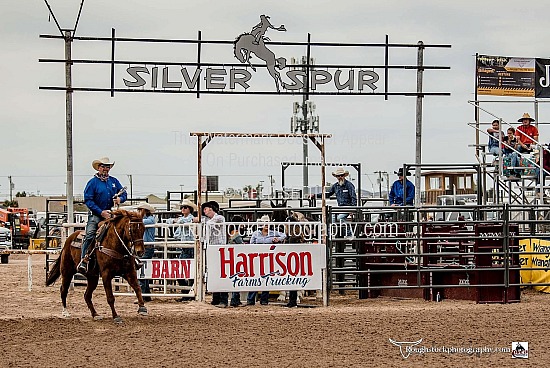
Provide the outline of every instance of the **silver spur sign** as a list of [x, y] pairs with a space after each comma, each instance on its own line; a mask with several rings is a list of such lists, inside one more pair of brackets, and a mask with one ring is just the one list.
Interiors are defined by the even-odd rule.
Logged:
[[[110, 91], [112, 96], [117, 92], [185, 93], [196, 94], [198, 98], [202, 94], [259, 94], [358, 95], [399, 95], [450, 95], [444, 92], [420, 92], [403, 90], [391, 91], [387, 88], [391, 70], [409, 71], [444, 70], [450, 67], [423, 65], [422, 60], [417, 60], [417, 64], [399, 65], [390, 63], [390, 50], [397, 48], [407, 48], [416, 51], [432, 48], [451, 47], [447, 45], [426, 45], [421, 42], [413, 45], [390, 43], [387, 35], [384, 43], [342, 43], [312, 42], [309, 34], [307, 42], [290, 42], [280, 41], [282, 32], [288, 32], [285, 24], [274, 24], [269, 16], [261, 14], [258, 23], [235, 37], [234, 41], [203, 39], [200, 30], [196, 39], [161, 39], [116, 37], [114, 28], [111, 37], [73, 37], [70, 41], [102, 41], [111, 42], [111, 60], [70, 60], [75, 64], [111, 64], [110, 85], [92, 86], [71, 86], [72, 91]], [[140, 43], [140, 56], [147, 44], [155, 43], [184, 45], [197, 48], [195, 53], [181, 53], [177, 61], [137, 60], [121, 56], [116, 46], [121, 43]], [[366, 64], [360, 62], [349, 64], [328, 64], [318, 63], [323, 56], [317, 57], [315, 65], [312, 61], [320, 47], [338, 55], [364, 55], [358, 49], [368, 49], [367, 53], [377, 60], [383, 59], [384, 63]], [[298, 48], [306, 55], [299, 64], [290, 55]], [[68, 60], [41, 59], [40, 62], [65, 62]], [[217, 52], [205, 54], [204, 49], [207, 44], [210, 52], [215, 47]], [[63, 87], [45, 86], [40, 89], [68, 89]], [[409, 73], [411, 81], [416, 81], [416, 74]], [[40, 36], [50, 38], [63, 38], [60, 36]], [[406, 84], [396, 83], [397, 88]], [[219, 60], [211, 60], [216, 54]], [[358, 57], [359, 62], [365, 57]]]

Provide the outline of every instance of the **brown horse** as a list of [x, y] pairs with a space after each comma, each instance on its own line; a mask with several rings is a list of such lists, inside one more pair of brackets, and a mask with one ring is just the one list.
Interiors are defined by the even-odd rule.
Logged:
[[[92, 302], [92, 295], [98, 284], [100, 274], [101, 276], [108, 303], [111, 308], [114, 321], [118, 323], [122, 322], [115, 309], [114, 305], [115, 299], [112, 288], [112, 281], [115, 276], [121, 276], [126, 280], [136, 293], [139, 305], [138, 314], [147, 315], [147, 311], [138, 282], [135, 264], [135, 255], [140, 256], [144, 253], [143, 235], [145, 230], [141, 216], [137, 213], [123, 210], [117, 210], [112, 212], [113, 217], [100, 223], [108, 226], [104, 237], [100, 244], [94, 248], [96, 261], [90, 261], [89, 268], [86, 274], [87, 286], [84, 297], [93, 318], [97, 320], [101, 318], [96, 311]], [[73, 276], [77, 273], [77, 267], [81, 258], [81, 243], [74, 243], [78, 236], [82, 237], [83, 231], [76, 231], [67, 239], [60, 255], [54, 263], [46, 281], [46, 285], [52, 285], [61, 275], [61, 284], [60, 288], [63, 307], [62, 316], [67, 317], [71, 316], [66, 307], [66, 299]]]

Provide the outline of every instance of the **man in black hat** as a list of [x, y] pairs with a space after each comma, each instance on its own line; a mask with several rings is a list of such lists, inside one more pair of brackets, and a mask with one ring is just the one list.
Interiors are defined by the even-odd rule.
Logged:
[[[201, 205], [201, 209], [204, 216], [201, 221], [208, 225], [207, 232], [208, 230], [207, 237], [209, 244], [214, 245], [223, 245], [227, 244], [227, 240], [225, 226], [225, 217], [219, 214], [219, 204], [215, 201], [208, 201]], [[214, 292], [212, 299], [211, 304], [217, 307], [224, 308], [228, 307], [228, 301], [229, 297], [227, 292]]]
[[[414, 205], [415, 189], [414, 184], [406, 178], [403, 174], [403, 168], [400, 168], [397, 172], [393, 172], [398, 176], [399, 179], [395, 181], [392, 185], [389, 195], [390, 206], [401, 206], [405, 205], [410, 206]], [[406, 177], [411, 175], [409, 171], [405, 173]], [[406, 193], [404, 193], [404, 185], [406, 185]], [[404, 198], [404, 194], [406, 194], [406, 199]]]

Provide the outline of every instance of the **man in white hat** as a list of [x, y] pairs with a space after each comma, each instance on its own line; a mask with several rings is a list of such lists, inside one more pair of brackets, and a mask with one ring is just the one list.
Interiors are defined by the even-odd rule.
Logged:
[[[180, 208], [182, 216], [178, 218], [176, 224], [182, 224], [182, 226], [177, 227], [174, 233], [174, 238], [179, 241], [184, 242], [193, 242], [192, 248], [187, 245], [187, 247], [181, 249], [181, 252], [179, 256], [180, 259], [194, 259], [194, 246], [195, 236], [191, 225], [194, 221], [195, 218], [193, 214], [198, 208], [196, 204], [188, 199], [183, 199], [180, 204]], [[193, 286], [194, 280], [178, 279], [177, 281], [179, 286]], [[183, 297], [177, 301], [187, 301], [187, 297]]]
[[[326, 194], [327, 198], [335, 194], [338, 206], [357, 206], [357, 198], [354, 185], [345, 178], [349, 176], [349, 172], [340, 166], [332, 174], [338, 181], [332, 185], [330, 189]], [[336, 216], [337, 223], [345, 222], [349, 215], [349, 213], [341, 213]], [[353, 238], [350, 226], [346, 226], [346, 238]], [[317, 193], [316, 198], [322, 198], [322, 193]]]
[[515, 133], [518, 143], [517, 150], [521, 153], [525, 153], [530, 152], [534, 149], [532, 146], [536, 144], [539, 138], [539, 134], [538, 130], [536, 126], [530, 124], [535, 121], [528, 113], [524, 113], [522, 117], [517, 121], [523, 124], [517, 128]]
[[87, 255], [87, 249], [94, 240], [97, 232], [99, 222], [112, 216], [110, 210], [115, 204], [126, 202], [127, 195], [119, 181], [115, 178], [109, 175], [110, 170], [116, 162], [112, 162], [106, 157], [92, 161], [92, 167], [97, 171], [93, 178], [88, 181], [84, 191], [84, 201], [89, 210], [88, 213], [88, 221], [86, 227], [86, 234], [82, 245], [81, 254], [81, 261], [76, 270], [84, 275], [87, 271], [88, 258]]
[[[147, 227], [145, 230], [143, 239], [144, 241], [145, 250], [144, 254], [140, 259], [152, 259], [155, 251], [154, 244], [150, 244], [155, 241], [155, 227]], [[155, 218], [153, 214], [157, 209], [145, 202], [138, 205], [137, 209], [141, 216], [144, 225], [154, 225], [156, 222]], [[142, 294], [150, 294], [150, 287], [149, 280], [144, 279], [140, 279], [139, 282], [141, 288]], [[143, 299], [147, 302], [151, 301], [151, 296], [144, 296]]]

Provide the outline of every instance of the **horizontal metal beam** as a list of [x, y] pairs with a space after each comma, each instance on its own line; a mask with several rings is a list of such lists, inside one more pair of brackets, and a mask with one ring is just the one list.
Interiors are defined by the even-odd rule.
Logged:
[[[269, 41], [264, 44], [271, 45], [298, 46], [318, 46], [322, 47], [326, 46], [337, 47], [379, 47], [384, 48], [388, 47], [405, 48], [419, 48], [418, 44], [392, 43], [349, 43], [327, 42], [283, 42]], [[160, 43], [184, 43], [195, 44], [199, 43], [204, 44], [233, 44], [235, 41], [223, 40], [208, 40], [186, 39], [172, 39], [150, 38], [117, 37], [113, 40], [121, 42], [137, 42]], [[114, 39], [111, 37], [94, 37], [80, 36], [78, 37], [73, 37], [73, 40], [78, 41], [105, 41], [110, 42]], [[423, 44], [422, 48], [451, 48], [451, 45], [445, 44]], [[63, 39], [63, 37], [58, 35], [40, 35], [39, 38], [56, 39]]]
[[[301, 95], [305, 94], [314, 95], [343, 95], [374, 96], [450, 96], [450, 93], [436, 92], [425, 92], [421, 93], [407, 92], [350, 92], [328, 92], [316, 91], [302, 92], [298, 91], [288, 92], [266, 91], [257, 91], [253, 92], [241, 91], [211, 90], [206, 91], [186, 90], [158, 90], [136, 89], [126, 89], [118, 88], [114, 89], [108, 88], [78, 87], [73, 87], [69, 89], [74, 92], [78, 91], [97, 92], [111, 92], [150, 93], [185, 94], [219, 94], [242, 95]], [[38, 89], [45, 90], [67, 91], [68, 87], [50, 86], [40, 86]]]
[[[246, 68], [247, 65], [240, 63], [228, 63], [186, 62], [132, 60], [105, 60], [83, 59], [71, 59], [70, 62], [74, 64], [100, 64], [145, 65], [158, 65], [167, 66], [171, 65], [182, 66], [222, 67], [237, 67]], [[330, 64], [292, 65], [288, 64], [286, 68], [301, 67], [308, 67], [316, 69], [323, 69], [327, 68], [338, 69], [396, 69], [415, 70], [415, 69], [438, 70], [450, 70], [451, 68], [447, 66], [430, 66], [404, 65], [360, 65]], [[38, 62], [45, 63], [65, 63], [68, 61], [64, 59], [53, 59], [41, 58]], [[265, 63], [261, 64], [249, 64], [255, 67], [266, 67]]]

